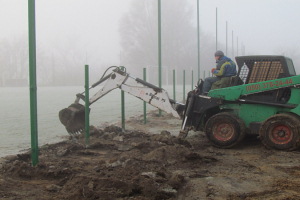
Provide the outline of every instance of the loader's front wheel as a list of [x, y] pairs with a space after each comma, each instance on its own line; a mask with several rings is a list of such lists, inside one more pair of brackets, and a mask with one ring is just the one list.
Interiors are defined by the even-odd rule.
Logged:
[[267, 119], [262, 125], [259, 132], [262, 143], [268, 148], [276, 149], [281, 150], [294, 150], [300, 147], [300, 120], [298, 116], [295, 116], [291, 114], [277, 114]]
[[205, 128], [205, 132], [207, 137], [211, 142], [214, 146], [221, 148], [229, 148], [234, 146], [237, 144], [244, 138], [245, 134], [245, 125], [243, 121], [236, 116], [230, 113], [220, 113], [211, 117], [207, 122]]

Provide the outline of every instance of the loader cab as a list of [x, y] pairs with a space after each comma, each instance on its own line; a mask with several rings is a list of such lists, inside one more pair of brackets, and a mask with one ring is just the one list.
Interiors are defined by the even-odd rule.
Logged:
[[293, 63], [291, 59], [283, 56], [240, 56], [235, 58], [238, 66], [238, 77], [242, 80], [244, 84], [266, 81], [275, 79], [288, 77], [296, 75]]
[[237, 67], [238, 65], [238, 71], [237, 76], [228, 77], [222, 79], [218, 81], [213, 84], [211, 89], [217, 89], [227, 87], [253, 83], [271, 80], [288, 77], [296, 75], [293, 63], [291, 59], [283, 56], [269, 56], [265, 55], [263, 56], [258, 55], [254, 56], [240, 56], [236, 57]]
[[[243, 84], [247, 84], [278, 79], [282, 78], [289, 77], [296, 75], [295, 69], [293, 63], [291, 59], [283, 56], [240, 56], [235, 58], [238, 66], [238, 74], [239, 80], [242, 80]], [[243, 99], [261, 101], [265, 101], [277, 103], [285, 103], [289, 100], [291, 93], [291, 88], [281, 88], [278, 89], [261, 93], [253, 94], [242, 97]]]

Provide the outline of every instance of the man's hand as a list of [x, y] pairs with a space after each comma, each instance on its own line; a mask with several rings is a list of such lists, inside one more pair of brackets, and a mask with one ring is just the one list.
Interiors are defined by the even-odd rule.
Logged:
[[212, 75], [216, 69], [217, 68], [212, 68], [211, 71]]

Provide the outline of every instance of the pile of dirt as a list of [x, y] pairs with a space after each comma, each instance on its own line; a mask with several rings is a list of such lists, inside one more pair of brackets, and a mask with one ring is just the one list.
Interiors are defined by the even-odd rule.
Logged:
[[109, 126], [102, 130], [94, 130], [90, 139], [91, 143], [88, 147], [85, 146], [84, 137], [80, 136], [75, 139], [51, 145], [43, 146], [40, 151], [40, 163], [35, 167], [31, 166], [29, 154], [22, 154], [12, 157], [8, 157], [2, 165], [1, 172], [2, 176], [0, 190], [0, 195], [1, 199], [14, 199], [19, 196], [25, 199], [114, 199], [122, 198], [139, 199], [166, 199], [175, 198], [186, 181], [182, 170], [189, 167], [205, 165], [216, 162], [216, 159], [202, 156], [194, 151], [191, 145], [186, 141], [173, 136], [168, 131], [163, 131], [157, 135], [151, 135], [138, 131], [128, 131], [122, 132], [121, 128], [114, 126]]
[[[233, 149], [219, 149], [211, 146], [203, 133], [190, 133], [186, 139], [181, 139], [171, 134], [169, 130], [180, 130], [180, 121], [169, 116], [149, 116], [148, 122], [145, 126], [139, 117], [130, 119], [127, 124], [130, 128], [124, 132], [120, 127], [112, 125], [100, 128], [91, 128], [90, 144], [86, 146], [84, 135], [79, 135], [68, 140], [55, 144], [43, 146], [40, 150], [39, 163], [36, 167], [32, 167], [29, 153], [15, 155], [2, 158], [0, 166], [0, 199], [9, 200], [24, 199], [28, 200], [71, 199], [75, 200], [90, 199], [129, 199], [150, 200], [175, 199], [300, 199], [300, 175], [299, 151], [289, 152], [284, 152], [265, 149], [256, 137], [248, 137], [240, 146]], [[141, 130], [136, 127], [143, 127]]]

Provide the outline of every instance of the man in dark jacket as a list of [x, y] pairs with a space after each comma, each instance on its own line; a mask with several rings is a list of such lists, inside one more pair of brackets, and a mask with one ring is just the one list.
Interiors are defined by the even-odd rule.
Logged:
[[224, 77], [228, 77], [235, 76], [237, 73], [236, 68], [236, 64], [229, 58], [225, 56], [223, 52], [219, 50], [215, 52], [215, 56], [216, 62], [217, 63], [216, 68], [213, 68], [212, 70], [212, 74], [216, 76], [214, 77], [209, 77], [204, 80], [203, 86], [202, 90], [204, 94], [208, 93], [211, 88], [213, 83], [220, 80]]

